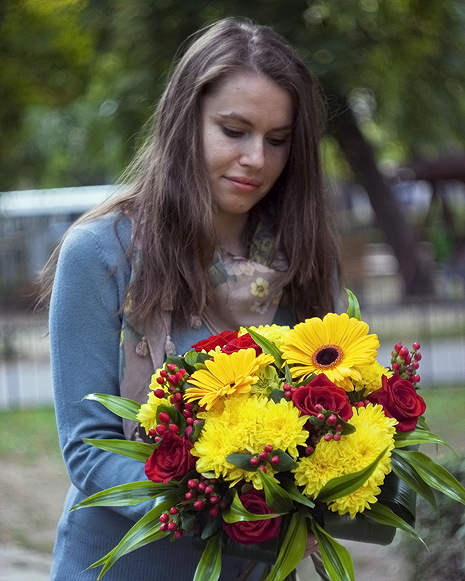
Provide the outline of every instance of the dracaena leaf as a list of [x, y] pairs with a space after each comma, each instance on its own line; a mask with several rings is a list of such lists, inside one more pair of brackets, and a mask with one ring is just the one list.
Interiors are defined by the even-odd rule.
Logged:
[[353, 561], [347, 549], [341, 545], [312, 519], [311, 526], [313, 533], [317, 539], [323, 562], [327, 573], [331, 581], [355, 581]]
[[145, 462], [155, 449], [155, 445], [140, 442], [118, 439], [89, 439], [85, 438], [83, 441], [95, 447], [122, 455], [128, 457], [144, 462]]
[[140, 409], [141, 405], [133, 400], [114, 395], [95, 393], [86, 395], [83, 399], [89, 399], [87, 400], [97, 401], [114, 413], [119, 416], [126, 419], [137, 421], [137, 415]]

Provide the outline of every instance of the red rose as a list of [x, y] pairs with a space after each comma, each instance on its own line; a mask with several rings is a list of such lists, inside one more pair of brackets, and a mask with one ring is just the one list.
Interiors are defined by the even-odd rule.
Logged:
[[418, 417], [425, 412], [426, 405], [422, 397], [418, 395], [412, 384], [408, 380], [400, 378], [397, 374], [388, 379], [385, 375], [382, 378], [382, 388], [370, 394], [368, 398], [370, 402], [382, 405], [385, 413], [389, 417], [395, 418], [399, 423], [396, 427], [396, 431], [405, 432], [414, 430], [417, 424]]
[[[241, 521], [230, 524], [224, 524], [225, 531], [231, 538], [242, 544], [247, 545], [263, 542], [273, 539], [279, 534], [281, 522], [281, 516], [265, 520], [251, 521]], [[250, 512], [254, 514], [270, 514], [275, 512], [266, 504], [264, 491], [251, 490], [251, 491], [239, 497], [244, 507]]]
[[212, 336], [206, 339], [199, 341], [191, 346], [195, 351], [200, 352], [204, 350], [208, 352], [215, 349], [217, 346], [222, 347], [232, 340], [236, 339], [238, 335], [238, 331], [230, 332], [232, 331], [224, 331], [217, 335]]
[[173, 479], [179, 479], [195, 468], [196, 458], [191, 455], [190, 451], [194, 445], [188, 439], [177, 435], [167, 431], [163, 437], [163, 441], [147, 460], [145, 464], [145, 473], [148, 479], [154, 482], [163, 482], [164, 485]]
[[248, 333], [232, 340], [222, 347], [222, 352], [229, 354], [238, 351], [242, 349], [254, 348], [257, 356], [261, 354], [262, 350], [256, 342], [252, 338]]
[[318, 415], [319, 411], [315, 409], [318, 404], [322, 406], [325, 410], [337, 413], [344, 421], [348, 421], [353, 415], [353, 410], [346, 393], [343, 389], [335, 385], [329, 380], [325, 374], [320, 374], [304, 386], [297, 389], [292, 396], [292, 400], [295, 406], [305, 415], [310, 415], [314, 416]]

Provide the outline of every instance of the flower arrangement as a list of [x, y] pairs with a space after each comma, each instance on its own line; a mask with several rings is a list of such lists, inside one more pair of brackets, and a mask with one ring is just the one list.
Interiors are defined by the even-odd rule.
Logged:
[[253, 549], [253, 559], [273, 562], [266, 581], [281, 581], [290, 575], [304, 555], [308, 532], [316, 536], [327, 577], [332, 581], [354, 580], [353, 564], [348, 552], [332, 535], [344, 536], [348, 522], [351, 530], [347, 538], [363, 538], [374, 522], [382, 534], [378, 542], [390, 543], [397, 527], [421, 541], [413, 526], [416, 493], [421, 495], [434, 507], [434, 488], [465, 505], [465, 489], [447, 470], [417, 450], [420, 443], [446, 443], [430, 431], [423, 416], [427, 405], [418, 393], [420, 345], [416, 342], [410, 350], [399, 343], [394, 347], [390, 368], [385, 368], [376, 361], [379, 340], [361, 319], [357, 299], [349, 292], [349, 311], [340, 315], [333, 313], [297, 324], [294, 328], [273, 326], [226, 331], [193, 345], [192, 350], [181, 356], [170, 357], [153, 376], [147, 403], [141, 405], [131, 400], [102, 394], [88, 395], [122, 417], [138, 421], [147, 433], [149, 443], [121, 440], [86, 440], [89, 444], [145, 462], [146, 481], [129, 483], [95, 494], [72, 508], [100, 505], [133, 504], [157, 498], [157, 502], [112, 551], [91, 566], [102, 566], [99, 580], [118, 558], [141, 546], [169, 535], [173, 541], [189, 533], [203, 550], [194, 580], [216, 581], [221, 573], [221, 551], [246, 556]]

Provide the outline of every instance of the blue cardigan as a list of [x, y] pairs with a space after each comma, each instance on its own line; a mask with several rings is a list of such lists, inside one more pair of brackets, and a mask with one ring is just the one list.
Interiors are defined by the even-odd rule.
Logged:
[[[65, 240], [60, 253], [50, 309], [50, 329], [52, 368], [56, 412], [60, 442], [71, 485], [58, 528], [51, 577], [52, 581], [94, 581], [100, 569], [85, 569], [114, 548], [128, 530], [152, 505], [151, 501], [128, 507], [91, 507], [69, 512], [70, 508], [88, 496], [104, 489], [131, 481], [145, 480], [144, 466], [141, 462], [102, 450], [83, 443], [83, 438], [123, 438], [122, 420], [95, 401], [82, 400], [85, 395], [93, 392], [119, 395], [119, 340], [122, 320], [120, 310], [130, 276], [130, 267], [123, 253], [130, 243], [131, 227], [127, 217], [117, 221], [114, 215], [107, 215], [72, 228]], [[109, 581], [156, 581], [191, 581], [201, 554], [192, 550], [190, 538], [184, 537], [173, 543], [162, 539], [121, 558], [103, 578]], [[172, 336], [178, 352], [186, 352], [191, 344], [210, 334], [204, 326], [201, 330], [173, 330]], [[238, 559], [224, 557], [222, 580], [235, 580], [245, 564]]]

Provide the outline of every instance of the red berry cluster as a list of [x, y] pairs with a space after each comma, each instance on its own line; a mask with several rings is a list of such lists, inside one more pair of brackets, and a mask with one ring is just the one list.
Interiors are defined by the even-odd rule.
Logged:
[[265, 473], [267, 472], [265, 465], [266, 461], [268, 461], [274, 465], [278, 465], [280, 460], [278, 455], [273, 454], [273, 445], [266, 445], [263, 451], [255, 455], [250, 459], [250, 463], [253, 467], [257, 467]]
[[409, 381], [415, 386], [420, 382], [420, 376], [418, 375], [419, 363], [422, 357], [419, 351], [420, 347], [420, 342], [415, 342], [410, 351], [399, 342], [395, 346], [392, 352], [391, 365], [392, 370], [397, 373], [400, 377]]
[[291, 399], [293, 394], [298, 390], [298, 388], [294, 386], [289, 385], [288, 383], [284, 383], [283, 387], [284, 391], [284, 395], [287, 399]]
[[306, 425], [310, 432], [310, 436], [309, 439], [310, 443], [305, 449], [305, 453], [310, 456], [314, 451], [317, 444], [323, 439], [326, 441], [332, 441], [330, 440], [340, 441], [343, 428], [337, 415], [330, 411], [325, 410], [320, 404], [316, 404], [314, 409], [318, 412], [312, 423], [307, 423]]
[[217, 486], [217, 478], [207, 478], [201, 475], [197, 478], [189, 479], [187, 483], [188, 490], [178, 506], [174, 506], [167, 512], [162, 513], [159, 519], [161, 523], [160, 530], [174, 532], [174, 538], [178, 540], [183, 534], [181, 516], [182, 512], [187, 510], [191, 513], [197, 514], [203, 511], [208, 512], [209, 517], [215, 517], [229, 504], [224, 496]]

